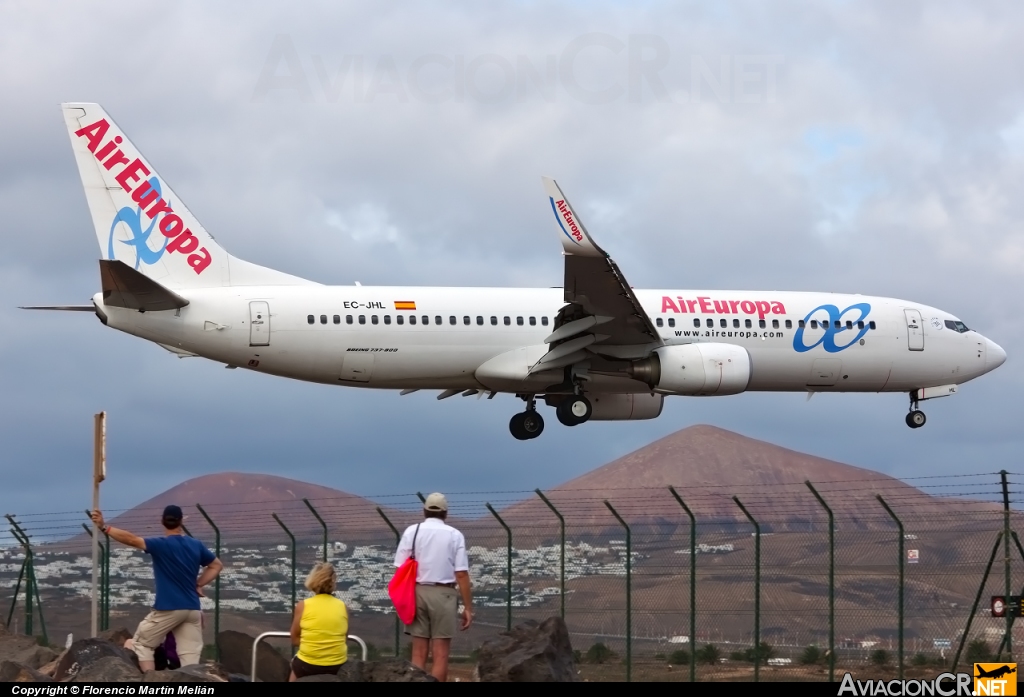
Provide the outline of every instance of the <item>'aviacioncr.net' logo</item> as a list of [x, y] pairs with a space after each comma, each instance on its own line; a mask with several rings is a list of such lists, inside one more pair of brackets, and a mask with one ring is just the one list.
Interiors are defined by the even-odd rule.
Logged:
[[808, 313], [795, 333], [792, 347], [798, 352], [807, 352], [820, 345], [826, 352], [833, 353], [841, 351], [858, 342], [870, 330], [866, 320], [871, 308], [869, 303], [858, 303], [841, 310], [833, 304], [823, 304]]
[[978, 696], [999, 695], [1017, 695], [1016, 663], [974, 663], [974, 694]]

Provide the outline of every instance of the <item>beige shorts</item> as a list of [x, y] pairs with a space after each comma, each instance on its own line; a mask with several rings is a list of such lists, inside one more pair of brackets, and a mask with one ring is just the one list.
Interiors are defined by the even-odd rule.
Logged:
[[134, 650], [140, 661], [154, 661], [154, 650], [164, 642], [167, 634], [172, 633], [175, 639], [176, 651], [182, 666], [199, 664], [203, 644], [203, 639], [200, 610], [182, 610], [162, 611], [152, 610], [139, 625], [133, 639]]
[[416, 637], [436, 639], [449, 639], [454, 637], [456, 630], [456, 622], [458, 603], [458, 592], [455, 588], [416, 584], [416, 615], [413, 623], [406, 626], [406, 633]]

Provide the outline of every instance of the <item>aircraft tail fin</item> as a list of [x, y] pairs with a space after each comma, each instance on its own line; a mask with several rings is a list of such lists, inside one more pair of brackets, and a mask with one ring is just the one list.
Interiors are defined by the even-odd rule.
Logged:
[[293, 285], [310, 283], [302, 279], [246, 262], [230, 256], [205, 229], [99, 104], [89, 103], [64, 103], [62, 108], [103, 259], [123, 262], [132, 269], [166, 287], [180, 289], [237, 285]]

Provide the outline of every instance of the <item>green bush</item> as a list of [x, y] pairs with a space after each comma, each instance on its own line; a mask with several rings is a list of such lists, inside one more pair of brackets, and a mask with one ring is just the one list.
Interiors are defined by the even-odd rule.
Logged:
[[729, 654], [729, 660], [738, 662], [747, 660], [746, 652], [742, 651], [734, 651]]
[[916, 653], [911, 660], [912, 665], [917, 666], [927, 666], [930, 662], [927, 656], [922, 653]]
[[684, 649], [678, 649], [670, 654], [668, 658], [668, 662], [673, 665], [689, 665], [690, 659], [690, 652]]
[[761, 642], [759, 647], [747, 649], [744, 653], [744, 660], [752, 663], [759, 662], [763, 665], [767, 664], [768, 659], [775, 657], [776, 652], [772, 646], [766, 642]]
[[697, 653], [696, 660], [700, 663], [710, 665], [718, 664], [721, 657], [721, 651], [714, 644], [705, 644]]
[[977, 663], [990, 662], [992, 658], [992, 651], [990, 645], [985, 641], [981, 639], [974, 639], [968, 645], [966, 653], [966, 661], [968, 664]]
[[617, 654], [601, 642], [597, 642], [588, 649], [585, 657], [586, 663], [599, 664], [605, 664], [617, 658]]
[[869, 661], [876, 666], [885, 666], [889, 664], [890, 660], [889, 652], [883, 649], [876, 649], [869, 655]]
[[799, 662], [804, 665], [815, 665], [822, 661], [824, 657], [822, 652], [817, 646], [809, 646], [805, 648], [800, 657]]

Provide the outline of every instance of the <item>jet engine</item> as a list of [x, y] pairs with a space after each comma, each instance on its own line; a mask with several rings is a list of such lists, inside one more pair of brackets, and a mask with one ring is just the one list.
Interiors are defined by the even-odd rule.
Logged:
[[664, 398], [662, 394], [640, 393], [636, 394], [587, 394], [591, 402], [593, 411], [589, 419], [595, 421], [644, 420], [657, 418], [662, 412]]
[[660, 347], [648, 357], [634, 362], [630, 368], [631, 376], [646, 383], [657, 392], [665, 394], [710, 396], [737, 394], [746, 390], [751, 374], [751, 363], [749, 355], [743, 347], [723, 343], [702, 343]]

